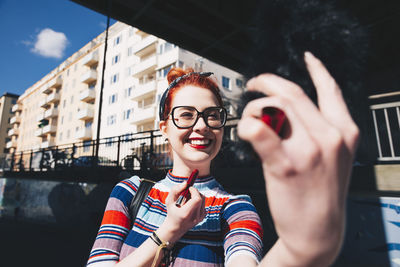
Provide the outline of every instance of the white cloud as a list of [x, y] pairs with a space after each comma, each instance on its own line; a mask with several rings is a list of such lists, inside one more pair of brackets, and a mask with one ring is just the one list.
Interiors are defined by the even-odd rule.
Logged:
[[46, 29], [41, 30], [36, 37], [36, 41], [34, 42], [34, 46], [31, 51], [44, 57], [56, 58], [58, 59], [63, 57], [65, 49], [68, 43], [68, 40], [65, 34], [61, 32], [56, 32], [49, 28], [44, 28]]

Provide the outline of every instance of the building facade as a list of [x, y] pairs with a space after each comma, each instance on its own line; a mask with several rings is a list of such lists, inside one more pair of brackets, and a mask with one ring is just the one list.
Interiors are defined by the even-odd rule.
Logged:
[[[212, 71], [216, 81], [219, 85], [224, 96], [228, 99], [242, 90], [243, 84], [243, 78], [240, 74], [133, 27], [117, 22], [110, 27], [105, 64], [101, 114], [99, 124], [100, 91], [102, 80], [103, 62], [105, 39], [105, 32], [102, 33], [29, 88], [19, 97], [18, 101], [13, 107], [16, 113], [15, 128], [19, 135], [10, 132], [9, 138], [13, 138], [13, 151], [21, 151], [34, 150], [80, 142], [88, 143], [92, 140], [96, 139], [98, 127], [100, 127], [100, 138], [106, 138], [150, 130], [158, 130], [157, 104], [163, 92], [167, 87], [166, 75], [171, 68], [176, 66], [184, 68], [190, 67], [198, 71]], [[234, 109], [228, 106], [231, 116], [235, 116]]]
[[8, 93], [7, 92], [0, 97], [0, 159], [4, 158], [4, 156], [16, 147], [16, 141], [18, 134], [18, 126], [20, 122], [18, 115], [18, 111], [13, 109], [13, 107], [16, 103], [19, 96], [14, 94]]

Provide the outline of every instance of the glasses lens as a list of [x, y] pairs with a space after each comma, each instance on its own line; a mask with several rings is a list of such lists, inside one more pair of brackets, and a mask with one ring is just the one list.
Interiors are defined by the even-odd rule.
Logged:
[[191, 127], [194, 123], [197, 117], [197, 112], [194, 108], [190, 107], [175, 107], [172, 113], [173, 120], [178, 127]]
[[212, 107], [205, 110], [204, 111], [204, 116], [206, 119], [208, 126], [212, 128], [218, 128], [222, 127], [225, 123], [226, 119], [226, 113], [225, 109], [217, 107]]

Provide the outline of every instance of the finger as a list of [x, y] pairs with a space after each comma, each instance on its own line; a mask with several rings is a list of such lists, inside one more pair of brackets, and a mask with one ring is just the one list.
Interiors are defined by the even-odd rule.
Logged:
[[[251, 143], [254, 149], [258, 154], [263, 163], [267, 164], [270, 171], [277, 172], [281, 166], [291, 166], [291, 158], [302, 157], [304, 152], [309, 148], [313, 147], [310, 136], [289, 104], [285, 104], [282, 99], [275, 97], [268, 97], [251, 101], [246, 107], [243, 112], [242, 118], [238, 124], [238, 133], [239, 137]], [[285, 139], [281, 139], [272, 129], [262, 122], [259, 118], [263, 108], [272, 106], [280, 109], [286, 114], [287, 120], [287, 126], [290, 130], [289, 136]], [[293, 147], [295, 147], [299, 145], [306, 148], [293, 151]]]
[[321, 115], [319, 110], [298, 85], [288, 80], [273, 74], [262, 74], [250, 80], [247, 85], [249, 90], [259, 91], [270, 96], [274, 96], [285, 100], [297, 114], [298, 119], [316, 140], [322, 140], [328, 127], [330, 126], [323, 116]]
[[306, 52], [304, 56], [308, 71], [317, 91], [318, 101], [318, 105], [321, 113], [331, 125], [335, 126], [342, 134], [348, 147], [355, 150], [356, 142], [354, 142], [353, 133], [358, 131], [357, 127], [352, 118], [345, 102], [339, 86], [321, 61], [310, 52]]
[[179, 195], [186, 187], [187, 181], [183, 182], [182, 183], [171, 188], [171, 190], [168, 195], [166, 199], [166, 205], [173, 203], [178, 199]]

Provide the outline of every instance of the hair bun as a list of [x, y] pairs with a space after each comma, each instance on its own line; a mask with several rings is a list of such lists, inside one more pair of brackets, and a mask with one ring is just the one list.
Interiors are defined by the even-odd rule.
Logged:
[[168, 73], [167, 77], [168, 83], [169, 84], [173, 82], [176, 79], [184, 75], [190, 73], [195, 71], [191, 68], [189, 68], [185, 70], [181, 68], [177, 67], [173, 67]]

